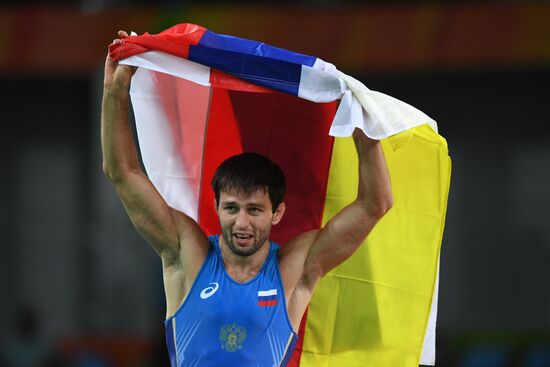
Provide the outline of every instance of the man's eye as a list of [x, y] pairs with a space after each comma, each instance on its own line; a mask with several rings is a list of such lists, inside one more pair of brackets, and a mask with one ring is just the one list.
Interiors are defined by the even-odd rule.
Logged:
[[226, 209], [225, 210], [229, 212], [233, 212], [232, 213], [237, 211], [237, 207], [235, 206], [228, 206], [224, 208]]
[[249, 212], [252, 214], [259, 214], [261, 211], [261, 209], [257, 208], [249, 208]]

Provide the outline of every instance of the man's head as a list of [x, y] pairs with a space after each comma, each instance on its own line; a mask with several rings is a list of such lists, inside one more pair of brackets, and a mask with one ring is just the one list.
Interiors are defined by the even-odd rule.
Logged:
[[218, 207], [220, 198], [220, 192], [234, 192], [246, 196], [251, 194], [258, 190], [265, 190], [269, 196], [271, 203], [273, 213], [283, 201], [286, 190], [285, 178], [283, 173], [279, 166], [261, 154], [253, 153], [243, 153], [231, 157], [227, 159], [218, 167], [212, 180], [211, 185], [215, 193], [216, 207]]
[[285, 190], [284, 176], [281, 169], [267, 158], [261, 155], [253, 153], [246, 153], [230, 157], [218, 167], [211, 184], [215, 194], [215, 203], [221, 226], [223, 241], [234, 254], [245, 257], [253, 255], [268, 242], [271, 226], [277, 224], [281, 219], [285, 210], [285, 205], [283, 201]]

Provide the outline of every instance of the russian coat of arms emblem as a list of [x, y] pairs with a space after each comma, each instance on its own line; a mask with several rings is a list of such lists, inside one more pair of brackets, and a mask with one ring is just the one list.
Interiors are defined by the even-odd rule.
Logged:
[[227, 324], [223, 326], [220, 330], [219, 338], [221, 341], [221, 348], [228, 352], [234, 352], [239, 349], [242, 349], [242, 345], [247, 335], [246, 329], [233, 323], [232, 325]]

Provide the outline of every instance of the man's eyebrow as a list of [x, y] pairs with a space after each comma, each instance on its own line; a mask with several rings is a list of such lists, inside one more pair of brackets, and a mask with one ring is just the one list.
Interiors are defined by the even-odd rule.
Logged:
[[[265, 206], [263, 203], [259, 202], [248, 202], [250, 203], [245, 203], [246, 208], [247, 207], [250, 207], [265, 208]], [[240, 204], [236, 203], [238, 202], [233, 200], [230, 200], [226, 201], [222, 201], [221, 204], [223, 206], [234, 205], [238, 206]]]
[[235, 205], [237, 204], [236, 201], [223, 201], [222, 200], [221, 205]]

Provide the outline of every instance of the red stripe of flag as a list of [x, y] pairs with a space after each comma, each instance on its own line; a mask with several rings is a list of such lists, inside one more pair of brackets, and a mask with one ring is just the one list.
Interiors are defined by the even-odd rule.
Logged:
[[273, 90], [247, 81], [233, 76], [231, 74], [225, 73], [216, 69], [210, 69], [210, 76], [209, 80], [212, 86], [216, 88], [228, 89], [238, 91], [245, 91], [263, 93], [273, 93]]
[[199, 201], [199, 223], [205, 233], [209, 235], [220, 233], [220, 227], [218, 218], [214, 204], [214, 193], [211, 188], [210, 183], [214, 175], [216, 168], [228, 157], [243, 152], [238, 126], [238, 122], [234, 113], [230, 98], [230, 92], [224, 89], [212, 88], [212, 92], [208, 122], [207, 123], [203, 162], [203, 170]]
[[156, 35], [152, 35], [147, 33], [137, 36], [130, 36], [121, 42], [109, 45], [109, 53], [111, 57], [115, 61], [139, 54], [147, 51], [154, 50], [164, 52], [187, 59], [190, 45], [197, 45], [207, 30], [200, 26], [192, 24], [178, 24]]
[[258, 306], [273, 306], [277, 305], [277, 301], [275, 298], [274, 300], [262, 301], [258, 301]]

